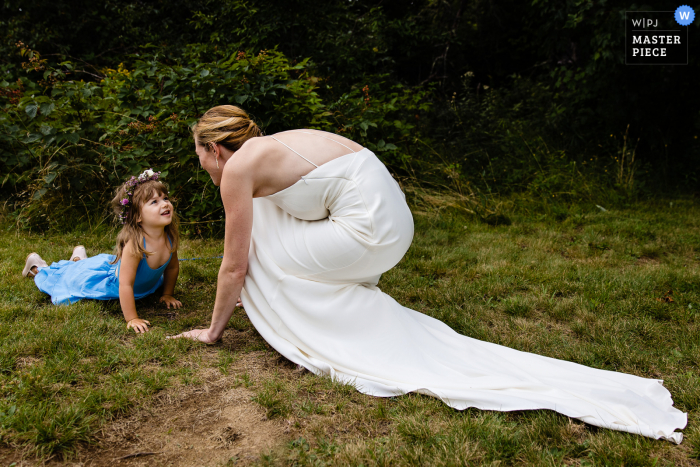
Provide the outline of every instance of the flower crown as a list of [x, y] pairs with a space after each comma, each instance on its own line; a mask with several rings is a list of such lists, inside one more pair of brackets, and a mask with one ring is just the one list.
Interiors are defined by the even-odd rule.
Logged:
[[132, 197], [135, 190], [138, 186], [148, 181], [154, 180], [158, 180], [161, 172], [155, 172], [151, 169], [146, 170], [137, 177], [132, 176], [125, 184], [126, 188], [125, 193], [126, 197], [120, 200], [121, 210], [119, 217], [122, 224], [126, 223], [128, 215], [128, 211], [132, 202]]

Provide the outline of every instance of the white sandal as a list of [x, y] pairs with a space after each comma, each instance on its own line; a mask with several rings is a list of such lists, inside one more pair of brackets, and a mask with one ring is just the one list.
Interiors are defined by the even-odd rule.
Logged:
[[71, 261], [75, 261], [87, 259], [86, 249], [83, 245], [79, 245], [74, 248], [74, 249], [72, 254], [70, 258]]
[[32, 252], [27, 256], [25, 266], [22, 272], [22, 276], [32, 278], [36, 275], [32, 270], [33, 267], [41, 268], [48, 267], [48, 265], [36, 252]]

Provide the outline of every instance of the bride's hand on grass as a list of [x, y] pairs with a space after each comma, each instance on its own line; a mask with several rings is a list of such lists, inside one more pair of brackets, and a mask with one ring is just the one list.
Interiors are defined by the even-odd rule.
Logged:
[[136, 333], [144, 333], [149, 331], [148, 326], [150, 326], [150, 322], [139, 318], [131, 319], [127, 324], [127, 329], [133, 328]]
[[182, 303], [171, 295], [170, 295], [165, 294], [160, 297], [159, 301], [164, 302], [167, 306], [169, 310], [172, 304], [173, 309], [178, 309], [182, 307]]
[[207, 343], [207, 344], [216, 342], [219, 339], [215, 339], [210, 336], [209, 329], [195, 329], [173, 336], [168, 336], [167, 339], [184, 338], [188, 338], [197, 341]]

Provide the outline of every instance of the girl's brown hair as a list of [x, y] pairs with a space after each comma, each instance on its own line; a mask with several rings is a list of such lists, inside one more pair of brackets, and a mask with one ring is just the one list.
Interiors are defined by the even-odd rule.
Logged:
[[[145, 233], [139, 222], [141, 207], [155, 194], [169, 196], [167, 186], [159, 180], [148, 180], [135, 187], [130, 198], [130, 202], [125, 209], [124, 225], [117, 237], [114, 264], [122, 258], [124, 248], [130, 240], [134, 246], [139, 256], [153, 254], [144, 249], [143, 240]], [[170, 251], [176, 252], [179, 242], [179, 219], [173, 208], [171, 223], [163, 228], [172, 243]], [[120, 201], [128, 197], [126, 192], [130, 185], [125, 183], [116, 190], [115, 196], [111, 203], [112, 208], [118, 219], [122, 212], [123, 206]]]
[[232, 105], [221, 105], [208, 110], [192, 128], [193, 133], [198, 144], [210, 150], [213, 143], [220, 144], [229, 150], [235, 152], [249, 139], [255, 137], [262, 136], [262, 132], [255, 122], [249, 118], [248, 114], [244, 110]]

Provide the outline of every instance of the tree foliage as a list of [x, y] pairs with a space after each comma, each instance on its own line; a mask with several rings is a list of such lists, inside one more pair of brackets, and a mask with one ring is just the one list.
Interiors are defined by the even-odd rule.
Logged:
[[12, 197], [19, 222], [57, 224], [66, 212], [104, 207], [111, 192], [125, 177], [151, 167], [161, 171], [171, 185], [183, 216], [190, 221], [209, 221], [222, 216], [219, 197], [204, 195], [212, 189], [208, 175], [199, 166], [194, 150], [190, 127], [206, 109], [216, 105], [232, 103], [246, 108], [261, 125], [264, 131], [273, 132], [290, 128], [310, 127], [339, 132], [363, 142], [381, 156], [398, 161], [405, 157], [397, 145], [386, 142], [383, 138], [399, 143], [408, 139], [413, 125], [403, 117], [428, 106], [421, 102], [422, 93], [409, 92], [397, 85], [381, 93], [382, 99], [372, 99], [369, 87], [353, 90], [326, 104], [315, 91], [315, 77], [309, 74], [307, 59], [292, 65], [281, 52], [263, 50], [256, 54], [209, 45], [189, 46], [179, 59], [171, 59], [149, 51], [134, 58], [131, 69], [119, 64], [118, 69], [103, 68], [104, 77], [98, 81], [76, 80], [74, 71], [76, 64], [68, 60], [52, 67], [35, 51], [22, 46], [20, 52], [29, 60], [24, 63], [28, 76], [0, 83], [0, 103], [5, 111], [0, 116], [0, 166], [4, 175], [2, 185]]
[[[183, 210], [192, 222], [220, 207], [193, 203], [211, 189], [197, 167], [188, 128], [210, 105], [234, 102], [252, 113], [268, 132], [306, 126], [342, 133], [375, 150], [392, 169], [425, 181], [468, 184], [477, 190], [502, 192], [532, 190], [593, 194], [592, 183], [626, 197], [643, 190], [696, 189], [699, 173], [700, 92], [693, 78], [699, 64], [694, 50], [700, 50], [699, 20], [690, 25], [690, 63], [686, 66], [624, 66], [624, 11], [648, 11], [651, 6], [612, 0], [531, 0], [449, 0], [308, 2], [272, 0], [110, 1], [91, 3], [81, 0], [5, 0], [0, 6], [0, 103], [2, 107], [0, 145], [1, 194], [26, 218], [37, 219], [44, 203], [66, 206], [97, 206], [107, 195], [106, 187], [148, 165], [165, 169], [184, 203]], [[588, 185], [549, 185], [535, 180], [565, 180], [565, 172]], [[635, 180], [633, 190], [620, 188], [622, 179]], [[638, 176], [618, 177], [621, 170]]]

